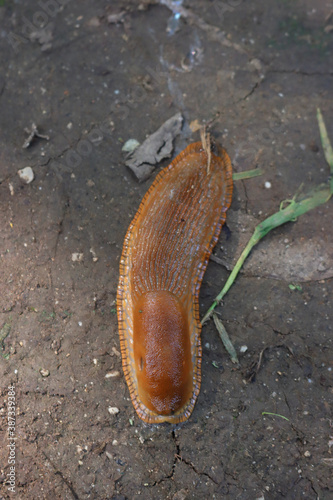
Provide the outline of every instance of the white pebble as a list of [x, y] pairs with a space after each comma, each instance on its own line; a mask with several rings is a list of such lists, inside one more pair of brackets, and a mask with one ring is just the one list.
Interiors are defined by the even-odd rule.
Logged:
[[115, 415], [119, 413], [119, 409], [116, 407], [108, 407], [108, 411], [111, 415]]
[[112, 378], [120, 376], [120, 372], [118, 370], [114, 370], [114, 371], [106, 373], [105, 378]]
[[126, 141], [127, 142], [123, 145], [122, 150], [124, 152], [131, 153], [141, 144], [135, 139], [130, 139]]
[[245, 345], [242, 345], [240, 348], [240, 353], [245, 353], [248, 349], [249, 348]]
[[74, 262], [81, 262], [83, 260], [84, 254], [82, 253], [72, 253], [71, 260]]
[[34, 175], [33, 171], [31, 167], [25, 167], [25, 168], [18, 170], [18, 174], [21, 179], [22, 180], [27, 184], [31, 183], [34, 179]]
[[272, 187], [271, 183], [272, 182], [266, 181], [264, 185], [266, 189], [270, 189]]

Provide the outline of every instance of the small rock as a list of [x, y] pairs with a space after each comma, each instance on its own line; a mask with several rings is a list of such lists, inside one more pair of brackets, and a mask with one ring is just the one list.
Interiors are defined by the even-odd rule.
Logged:
[[122, 356], [121, 355], [119, 351], [114, 347], [112, 347], [112, 352], [118, 357]]
[[308, 450], [304, 452], [304, 456], [308, 458], [311, 457], [311, 454]]
[[108, 411], [111, 415], [115, 415], [119, 413], [119, 408], [115, 407], [108, 407]]
[[122, 148], [122, 151], [128, 153], [132, 153], [140, 144], [136, 139], [128, 139]]
[[93, 262], [97, 262], [98, 260], [97, 254], [96, 253], [92, 247], [90, 250], [90, 252], [93, 256]]
[[120, 372], [118, 370], [114, 370], [114, 371], [106, 373], [105, 378], [113, 378], [118, 377], [120, 376]]
[[318, 266], [317, 265], [317, 269], [319, 272], [323, 272], [327, 270], [327, 266], [324, 262], [320, 262]]
[[240, 348], [240, 353], [245, 353], [248, 349], [249, 348], [245, 345], [242, 345]]
[[199, 119], [196, 119], [192, 121], [189, 126], [190, 126], [190, 128], [193, 133], [201, 129], [202, 127], [202, 126], [198, 120]]
[[83, 261], [83, 258], [84, 254], [82, 253], [72, 253], [71, 260], [74, 262], [79, 262]]
[[181, 489], [176, 492], [172, 498], [174, 500], [185, 500], [187, 497], [187, 493], [185, 489]]
[[25, 167], [25, 168], [18, 170], [18, 174], [22, 181], [26, 183], [27, 184], [31, 183], [34, 179], [34, 173], [31, 167]]
[[87, 25], [90, 27], [98, 27], [102, 24], [101, 23], [100, 19], [96, 16], [92, 17], [87, 23]]
[[264, 185], [266, 189], [270, 189], [272, 187], [271, 183], [272, 182], [266, 181]]
[[43, 369], [43, 368], [39, 370], [41, 375], [43, 375], [41, 376], [45, 378], [48, 377], [50, 375], [50, 371], [47, 369]]
[[124, 17], [126, 14], [125, 10], [120, 12], [115, 14], [111, 14], [107, 16], [107, 20], [109, 24], [113, 24], [122, 23], [124, 22]]
[[262, 71], [263, 66], [261, 61], [259, 59], [255, 58], [250, 61], [250, 66], [256, 70], [258, 71]]

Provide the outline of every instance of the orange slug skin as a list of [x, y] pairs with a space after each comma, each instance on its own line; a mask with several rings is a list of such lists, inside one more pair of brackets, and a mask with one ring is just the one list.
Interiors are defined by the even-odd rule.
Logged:
[[160, 172], [144, 197], [126, 235], [120, 263], [120, 277], [117, 296], [117, 309], [123, 369], [134, 407], [139, 417], [147, 423], [169, 422], [175, 424], [187, 420], [193, 410], [200, 389], [201, 377], [201, 349], [198, 298], [202, 280], [211, 252], [217, 241], [232, 197], [232, 169], [230, 160], [225, 150], [219, 148], [219, 156], [211, 153], [210, 166], [207, 170], [207, 154], [204, 150], [201, 141], [190, 145], [174, 159], [172, 163]]

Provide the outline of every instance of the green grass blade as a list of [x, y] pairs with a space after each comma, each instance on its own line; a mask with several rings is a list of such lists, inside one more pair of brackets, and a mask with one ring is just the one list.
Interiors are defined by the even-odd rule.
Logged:
[[324, 149], [326, 159], [330, 167], [331, 173], [331, 178], [329, 183], [320, 185], [305, 194], [300, 193], [297, 191], [294, 197], [285, 208], [280, 208], [280, 210], [266, 219], [257, 226], [253, 234], [238, 260], [225, 285], [212, 304], [204, 316], [201, 322], [203, 324], [207, 321], [212, 314], [215, 308], [228, 291], [236, 278], [245, 260], [255, 245], [270, 231], [290, 221], [295, 221], [298, 217], [315, 208], [327, 202], [331, 197], [333, 193], [333, 151], [327, 133], [323, 118], [319, 109], [317, 115], [322, 144]]
[[263, 171], [259, 168], [255, 168], [257, 169], [248, 170], [243, 172], [234, 172], [232, 177], [234, 181], [246, 179], [256, 177], [262, 175], [263, 175]]
[[319, 108], [317, 108], [317, 117], [319, 128], [322, 145], [327, 163], [330, 167], [331, 174], [333, 174], [333, 150], [330, 141], [328, 137], [326, 126], [323, 117]]
[[262, 415], [267, 415], [276, 416], [286, 420], [288, 421], [290, 420], [286, 417], [282, 415], [270, 412], [262, 412]]

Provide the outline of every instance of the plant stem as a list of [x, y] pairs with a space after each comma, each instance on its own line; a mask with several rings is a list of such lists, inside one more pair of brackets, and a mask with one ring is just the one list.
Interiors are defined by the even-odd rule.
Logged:
[[201, 322], [203, 324], [207, 321], [218, 304], [227, 293], [237, 276], [245, 260], [255, 245], [269, 232], [273, 229], [287, 222], [294, 221], [301, 215], [327, 202], [331, 197], [333, 193], [333, 150], [328, 137], [327, 132], [323, 118], [318, 108], [317, 116], [322, 144], [327, 162], [330, 167], [330, 183], [322, 184], [311, 190], [306, 194], [301, 194], [297, 192], [286, 208], [282, 208], [277, 212], [266, 219], [257, 226], [253, 234], [238, 260], [225, 285], [212, 304], [204, 316]]

